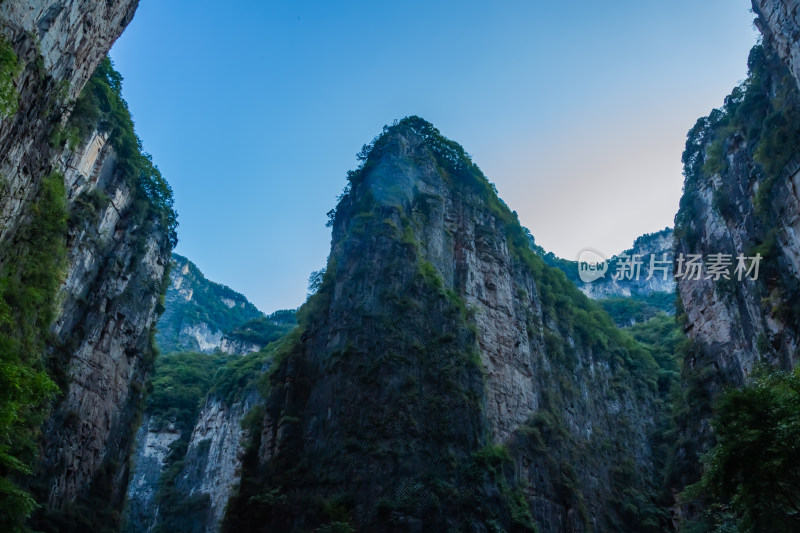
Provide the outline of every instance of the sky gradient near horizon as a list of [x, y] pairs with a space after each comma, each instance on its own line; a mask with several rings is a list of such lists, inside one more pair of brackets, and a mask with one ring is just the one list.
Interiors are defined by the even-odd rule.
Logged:
[[142, 0], [134, 20], [110, 53], [124, 80], [123, 91], [144, 146], [173, 187], [180, 225], [177, 252], [195, 262], [208, 278], [240, 291], [264, 312], [299, 306], [304, 301], [309, 273], [324, 266], [331, 242], [326, 216], [346, 182], [346, 171], [357, 166], [355, 154], [391, 121], [416, 114], [432, 122], [446, 136], [462, 144], [544, 248], [570, 260], [586, 245], [613, 255], [630, 246], [636, 236], [671, 226], [681, 193], [681, 155], [687, 131], [745, 78], [747, 53], [758, 38], [748, 0], [567, 2], [407, 2], [235, 1]]

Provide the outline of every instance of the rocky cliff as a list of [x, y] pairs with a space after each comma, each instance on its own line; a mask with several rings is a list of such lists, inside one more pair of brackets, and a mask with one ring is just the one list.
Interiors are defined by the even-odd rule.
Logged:
[[599, 277], [581, 278], [578, 261], [561, 258], [537, 245], [532, 235], [528, 232], [530, 246], [547, 264], [560, 270], [587, 296], [598, 301], [611, 316], [619, 327], [627, 327], [647, 321], [660, 313], [674, 314], [675, 289], [676, 285], [673, 270], [673, 253], [674, 241], [672, 229], [666, 228], [658, 232], [643, 235], [637, 238], [631, 248], [609, 258], [601, 256], [602, 252], [595, 250], [584, 260], [605, 261], [605, 270]]
[[144, 423], [137, 436], [127, 502], [123, 518], [123, 530], [129, 533], [178, 530], [189, 532], [215, 532], [219, 530], [228, 500], [238, 487], [245, 447], [250, 438], [252, 423], [263, 411], [263, 397], [256, 392], [257, 377], [267, 370], [275, 344], [270, 349], [241, 356], [220, 354], [182, 353], [162, 355], [156, 363]]
[[[236, 335], [234, 331], [252, 330], [252, 325], [244, 326], [247, 321], [265, 319], [263, 314], [241, 294], [225, 286], [206, 279], [200, 270], [191, 261], [177, 254], [173, 254], [173, 267], [170, 274], [170, 283], [166, 295], [165, 310], [158, 323], [157, 343], [163, 352], [192, 351], [211, 353], [218, 350], [228, 353], [244, 354], [257, 351], [286, 332], [282, 330], [273, 335], [260, 338], [256, 335]], [[267, 326], [275, 321], [263, 320]]]
[[454, 528], [482, 531], [641, 531], [662, 519], [652, 507], [655, 466], [649, 434], [661, 416], [656, 365], [646, 350], [614, 327], [607, 315], [583, 295], [560, 273], [531, 252], [525, 231], [460, 146], [442, 137], [431, 125], [413, 116], [389, 128], [362, 152], [363, 166], [349, 175], [349, 185], [333, 217], [332, 249], [321, 288], [299, 311], [300, 326], [273, 356], [273, 370], [261, 385], [268, 393], [264, 417], [246, 455], [241, 490], [228, 509], [226, 530], [443, 531]]
[[50, 173], [59, 153], [51, 148], [50, 141], [54, 127], [67, 118], [70, 106], [113, 43], [131, 20], [139, 0], [65, 0], [54, 2], [30, 0], [21, 2], [7, 1], [0, 3], [0, 26], [4, 42], [11, 46], [17, 61], [13, 86], [16, 112], [0, 121], [0, 175], [5, 180], [6, 192], [0, 200], [0, 216], [3, 224], [0, 228], [0, 242], [7, 242], [14, 234], [35, 195], [41, 180]]
[[[724, 387], [738, 387], [748, 382], [758, 364], [787, 369], [797, 364], [798, 336], [800, 332], [800, 242], [797, 237], [800, 226], [800, 94], [797, 81], [797, 6], [795, 2], [753, 1], [754, 9], [759, 15], [757, 23], [765, 39], [750, 52], [748, 79], [727, 97], [723, 106], [700, 120], [689, 133], [683, 159], [686, 178], [675, 230], [677, 252], [698, 255], [707, 265], [700, 276], [686, 276], [677, 283], [682, 307], [679, 319], [692, 343], [684, 350], [682, 407], [679, 413], [680, 440], [670, 483], [676, 491], [700, 476], [699, 454], [714, 442], [709, 423], [715, 398]], [[714, 261], [714, 254], [723, 254], [729, 263], [723, 276], [709, 274], [709, 263]], [[738, 272], [740, 253], [746, 270]], [[691, 514], [691, 505], [682, 510]]]
[[[229, 404], [217, 397], [209, 398], [201, 410], [187, 443], [183, 447], [175, 446], [181, 437], [174, 424], [154, 423], [151, 417], [147, 416], [137, 435], [133, 457], [134, 467], [128, 488], [127, 503], [124, 515], [124, 531], [132, 533], [159, 531], [174, 528], [188, 532], [219, 532], [228, 499], [238, 487], [242, 461], [249, 432], [243, 425], [244, 417], [261, 401], [252, 391], [247, 397]], [[179, 459], [172, 455], [175, 450], [184, 455]]]
[[250, 383], [264, 370], [271, 349], [262, 350], [288, 333], [296, 324], [295, 310], [281, 310], [265, 316], [242, 295], [225, 286], [206, 279], [194, 263], [174, 253], [164, 312], [159, 320], [156, 340], [162, 353], [151, 376], [143, 424], [138, 433], [131, 460], [132, 466], [126, 506], [123, 515], [123, 530], [129, 533], [172, 530], [218, 532], [228, 499], [238, 485], [241, 463], [248, 432], [242, 424], [250, 411], [264, 403]]
[[797, 3], [790, 0], [752, 0], [753, 12], [758, 15], [755, 22], [771, 49], [775, 51], [789, 69], [796, 81], [800, 84], [800, 14]]
[[[32, 525], [43, 531], [103, 530], [114, 529], [125, 492], [128, 458], [140, 412], [143, 387], [154, 356], [154, 322], [160, 309], [170, 251], [175, 242], [175, 219], [169, 187], [141, 147], [121, 93], [121, 79], [104, 55], [135, 13], [137, 1], [63, 1], [57, 2], [0, 2], [2, 73], [10, 83], [2, 85], [5, 114], [0, 124], [0, 170], [2, 185], [0, 237], [3, 299], [15, 321], [14, 328], [3, 332], [16, 343], [2, 354], [4, 362], [46, 370], [39, 383], [53, 383], [54, 402], [51, 410], [32, 411], [17, 420], [29, 425], [31, 439], [42, 419], [38, 459], [14, 442], [9, 449], [34, 467], [33, 475], [22, 481], [41, 505]], [[11, 520], [15, 529], [31, 508], [24, 505]], [[14, 356], [17, 346], [26, 348], [26, 356]], [[6, 461], [0, 474], [8, 475]]]

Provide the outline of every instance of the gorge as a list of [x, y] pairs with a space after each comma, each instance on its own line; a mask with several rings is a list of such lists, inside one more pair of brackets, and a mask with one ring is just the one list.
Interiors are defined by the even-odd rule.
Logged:
[[576, 263], [543, 250], [465, 150], [420, 116], [397, 119], [364, 147], [329, 218], [331, 246], [324, 270], [312, 279], [308, 300], [298, 309], [264, 313], [234, 289], [208, 280], [192, 261], [173, 252], [178, 237], [172, 190], [135, 133], [119, 75], [106, 54], [138, 9], [136, 0], [4, 0], [0, 2], [0, 504], [0, 530], [11, 531], [236, 532], [240, 531], [417, 532], [437, 531], [524, 532], [790, 531], [798, 514], [786, 507], [742, 508], [743, 493], [721, 494], [707, 478], [718, 447], [719, 402], [732, 390], [747, 390], [772, 370], [794, 371], [800, 330], [800, 196], [800, 17], [796, 1], [752, 0], [762, 40], [750, 53], [748, 78], [689, 131], [683, 159], [685, 184], [674, 228], [643, 236], [626, 252], [610, 259], [611, 272], [630, 254], [763, 257], [758, 278], [580, 281]]

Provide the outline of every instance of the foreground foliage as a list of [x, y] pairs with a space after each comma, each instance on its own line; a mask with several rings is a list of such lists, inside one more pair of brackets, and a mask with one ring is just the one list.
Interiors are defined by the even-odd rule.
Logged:
[[716, 406], [713, 424], [718, 442], [705, 456], [705, 472], [701, 481], [687, 490], [687, 496], [711, 499], [711, 504], [703, 522], [704, 526], [717, 531], [735, 531], [741, 533], [771, 532], [786, 533], [797, 531], [800, 527], [800, 390], [800, 369], [787, 373], [764, 368], [759, 370], [753, 383], [741, 389], [732, 389], [723, 394]]
[[31, 473], [37, 453], [37, 432], [58, 389], [45, 371], [45, 351], [50, 325], [54, 317], [56, 294], [64, 273], [66, 230], [66, 202], [62, 175], [55, 173], [43, 180], [37, 199], [31, 209], [31, 219], [25, 223], [14, 242], [3, 250], [8, 265], [0, 279], [0, 502], [0, 529], [7, 531], [21, 531], [25, 518], [38, 506], [33, 498], [19, 483], [24, 475]]

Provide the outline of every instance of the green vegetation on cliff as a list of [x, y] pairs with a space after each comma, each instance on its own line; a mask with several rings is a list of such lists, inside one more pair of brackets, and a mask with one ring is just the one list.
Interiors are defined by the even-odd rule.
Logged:
[[[409, 117], [388, 128], [358, 155], [363, 165], [348, 174], [348, 184], [336, 208], [329, 213], [335, 243], [316, 292], [298, 312], [299, 329], [277, 354], [263, 386], [268, 401], [264, 417], [245, 458], [241, 490], [227, 510], [226, 531], [241, 531], [270, 528], [283, 531], [454, 530], [527, 531], [553, 527], [553, 508], [569, 517], [569, 526], [584, 530], [593, 519], [617, 531], [662, 531], [669, 518], [661, 504], [657, 472], [621, 444], [649, 439], [630, 417], [616, 415], [612, 434], [597, 429], [587, 441], [570, 423], [584, 407], [589, 358], [610, 378], [592, 404], [638, 402], [649, 412], [668, 410], [663, 397], [676, 367], [664, 353], [662, 369], [648, 348], [615, 326], [603, 308], [583, 295], [561, 270], [550, 267], [530, 249], [529, 235], [463, 149], [419, 117]], [[485, 368], [479, 348], [476, 309], [466, 304], [464, 287], [444, 274], [427, 252], [426, 229], [441, 231], [441, 206], [453, 204], [475, 224], [475, 241], [453, 242], [456, 249], [479, 242], [493, 253], [508, 248], [515, 293], [531, 343], [538, 408], [529, 421], [514, 432], [507, 445], [492, 445], [487, 426]], [[591, 472], [627, 491], [623, 498], [602, 497], [586, 482]], [[436, 170], [425, 184], [414, 183], [415, 168]], [[529, 495], [536, 494], [551, 507], [533, 506]]]
[[14, 82], [14, 77], [18, 75], [21, 70], [21, 66], [13, 49], [3, 36], [0, 36], [0, 120], [11, 116], [17, 111], [19, 97]]
[[38, 452], [37, 443], [38, 429], [48, 412], [49, 404], [59, 390], [46, 371], [46, 344], [50, 336], [50, 326], [55, 316], [56, 295], [65, 272], [67, 214], [63, 177], [55, 172], [42, 181], [29, 220], [25, 221], [14, 242], [6, 244], [3, 255], [6, 260], [0, 280], [0, 502], [0, 530], [13, 532], [24, 530], [24, 520], [38, 505], [19, 482], [34, 470]]
[[233, 329], [226, 334], [228, 338], [261, 346], [265, 346], [279, 339], [288, 333], [296, 324], [295, 312], [288, 310], [280, 310], [268, 316], [262, 316], [246, 322]]
[[241, 294], [226, 286], [207, 279], [194, 263], [177, 254], [173, 254], [172, 282], [167, 290], [165, 301], [165, 310], [158, 322], [156, 339], [162, 352], [166, 353], [188, 350], [201, 351], [197, 339], [187, 332], [195, 328], [207, 328], [208, 332], [219, 336], [233, 332], [235, 338], [264, 346], [284, 333], [286, 328], [274, 323], [279, 321], [268, 317], [264, 320], [264, 315]]
[[[698, 186], [711, 179], [713, 175], [730, 171], [728, 155], [743, 144], [758, 166], [758, 190], [755, 200], [755, 215], [760, 218], [759, 233], [752, 236], [749, 252], [760, 251], [765, 258], [767, 267], [774, 258], [774, 231], [776, 216], [772, 204], [773, 188], [785, 171], [786, 166], [800, 151], [800, 93], [788, 69], [772, 51], [759, 44], [752, 49], [748, 61], [748, 78], [727, 96], [722, 107], [711, 112], [709, 116], [700, 118], [687, 135], [686, 148], [682, 156], [685, 180], [684, 190], [676, 220], [675, 235], [677, 240], [685, 242], [689, 249], [696, 249], [701, 229], [698, 225]], [[729, 220], [733, 216], [731, 192], [721, 189], [715, 192], [714, 208]]]
[[[190, 494], [183, 476], [197, 475], [187, 466], [190, 439], [203, 406], [209, 401], [220, 400], [230, 408], [235, 401], [241, 401], [256, 390], [260, 377], [269, 367], [276, 351], [283, 343], [279, 340], [263, 350], [242, 356], [224, 354], [178, 353], [162, 355], [156, 361], [153, 378], [148, 385], [149, 393], [145, 414], [150, 417], [149, 431], [157, 431], [169, 427], [181, 434], [171, 445], [159, 480], [155, 488], [155, 503], [160, 511], [153, 523], [155, 533], [168, 533], [174, 531], [203, 532], [205, 527], [210, 504], [206, 493]], [[142, 524], [130, 521], [124, 525], [124, 531], [142, 531]], [[256, 407], [242, 423], [246, 424], [264, 409]]]
[[224, 354], [211, 355], [187, 352], [162, 355], [156, 360], [153, 376], [148, 385], [149, 389], [146, 412], [157, 425], [174, 424], [179, 431], [187, 433], [187, 437], [193, 428], [203, 402], [214, 381], [217, 371], [236, 356]]
[[[786, 198], [792, 197], [790, 176], [800, 162], [800, 90], [786, 65], [767, 44], [758, 44], [750, 51], [747, 79], [726, 98], [723, 106], [697, 121], [688, 134], [683, 158], [685, 182], [674, 235], [684, 253], [723, 252], [762, 256], [758, 281], [751, 285], [720, 282], [715, 287], [738, 322], [724, 326], [743, 328], [748, 335], [755, 327], [749, 322], [754, 318], [764, 330], [777, 329], [776, 337], [800, 330], [800, 284], [782, 245]], [[773, 438], [792, 427], [793, 419], [784, 417], [787, 408], [797, 402], [788, 394], [793, 378], [761, 376], [750, 384], [749, 359], [767, 361], [774, 366], [787, 368], [796, 363], [791, 341], [751, 334], [757, 353], [730, 353], [717, 341], [688, 341], [681, 344], [682, 372], [681, 394], [676, 405], [677, 445], [667, 484], [675, 491], [691, 485], [680, 497], [686, 519], [682, 531], [796, 531], [797, 523], [789, 528], [768, 504], [785, 507], [785, 488], [765, 485], [759, 474], [772, 477], [777, 466], [783, 475], [798, 471], [800, 460], [789, 455], [782, 456], [767, 436], [774, 430]], [[728, 229], [728, 235], [708, 235], [709, 220], [718, 217]], [[761, 317], [751, 317], [746, 305], [751, 301], [760, 306]], [[730, 234], [741, 240], [742, 250], [732, 250]], [[688, 317], [679, 309], [678, 322], [685, 323]], [[774, 476], [775, 484], [785, 477]], [[727, 387], [744, 387], [725, 392]]]
[[116, 170], [122, 173], [126, 182], [133, 192], [134, 202], [131, 212], [135, 225], [143, 225], [141, 236], [156, 231], [165, 232], [170, 249], [177, 244], [177, 216], [173, 208], [172, 189], [153, 163], [151, 156], [143, 151], [141, 141], [136, 134], [127, 104], [122, 96], [122, 77], [113, 67], [111, 60], [107, 57], [102, 60], [77, 99], [65, 128], [54, 133], [53, 144], [75, 148], [88, 140], [94, 130], [108, 134], [108, 141], [114, 149], [116, 156]]
[[[202, 523], [207, 498], [191, 498], [177, 488], [178, 479], [184, 467], [184, 460], [192, 433], [203, 405], [220, 369], [233, 360], [235, 356], [217, 354], [213, 355], [186, 352], [163, 355], [156, 361], [153, 378], [148, 385], [149, 393], [145, 413], [150, 416], [150, 432], [169, 426], [180, 432], [180, 436], [172, 443], [156, 491], [155, 505], [159, 508], [158, 521], [154, 523], [156, 532], [194, 531], [189, 524]], [[138, 524], [127, 524], [125, 531], [138, 531]]]
[[597, 301], [612, 318], [617, 326], [624, 327], [645, 322], [662, 313], [674, 314], [674, 302], [676, 297], [674, 293], [666, 292], [654, 292], [646, 294], [637, 295], [630, 297], [614, 297], [601, 299]]
[[[95, 474], [91, 487], [81, 487], [77, 501], [61, 509], [49, 509], [43, 503], [53, 487], [41, 478], [37, 462], [40, 456], [40, 425], [51, 413], [51, 400], [56, 399], [59, 387], [64, 391], [69, 385], [69, 364], [72, 357], [72, 338], [60, 343], [50, 332], [59, 289], [67, 270], [66, 253], [69, 240], [87, 231], [95, 233], [102, 210], [111, 201], [100, 191], [89, 192], [74, 201], [69, 213], [63, 175], [54, 172], [41, 180], [34, 202], [20, 221], [20, 228], [3, 251], [4, 261], [0, 284], [0, 352], [0, 489], [4, 503], [0, 508], [0, 529], [12, 531], [23, 529], [26, 515], [37, 511], [29, 524], [37, 530], [66, 532], [83, 530], [106, 531], [118, 522], [118, 511], [109, 500], [122, 465], [119, 460], [107, 457]], [[74, 147], [89, 141], [89, 136], [95, 129], [108, 133], [108, 140], [116, 154], [116, 165], [130, 190], [133, 203], [122, 216], [121, 225], [132, 237], [135, 257], [142, 258], [153, 235], [161, 247], [167, 250], [175, 244], [177, 223], [170, 188], [141, 146], [133, 131], [133, 123], [121, 94], [121, 77], [113, 69], [109, 60], [104, 59], [74, 104], [75, 109], [63, 131], [54, 131], [52, 137], [55, 147]], [[153, 347], [142, 347], [144, 362], [153, 361]], [[14, 482], [29, 487], [41, 506], [28, 494], [14, 487]], [[133, 383], [130, 402], [136, 404], [140, 390]], [[64, 425], [78, 423], [67, 413]], [[158, 284], [145, 290], [159, 290]]]
[[700, 482], [688, 488], [686, 492], [688, 497], [710, 500], [710, 504], [700, 521], [694, 527], [699, 531], [735, 531], [741, 533], [773, 532], [786, 533], [797, 531], [800, 524], [800, 452], [797, 445], [800, 440], [800, 369], [786, 373], [763, 367], [758, 370], [752, 383], [740, 389], [728, 389], [719, 399], [714, 408], [715, 416], [713, 424], [717, 442], [704, 457], [705, 471]]

